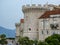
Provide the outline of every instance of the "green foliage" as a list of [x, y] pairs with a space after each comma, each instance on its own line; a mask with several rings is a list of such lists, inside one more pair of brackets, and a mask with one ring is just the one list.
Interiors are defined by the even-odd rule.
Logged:
[[60, 45], [60, 35], [58, 34], [54, 34], [45, 39], [45, 43], [46, 42], [50, 45]]
[[5, 34], [1, 34], [0, 37], [0, 44], [3, 44], [1, 45], [6, 44], [7, 44], [6, 37], [6, 35]]
[[27, 37], [20, 37], [18, 41], [20, 45], [34, 45], [32, 44], [39, 45], [60, 45], [60, 35], [58, 34], [54, 34], [50, 36], [45, 39], [45, 41], [32, 40], [31, 40]]
[[37, 45], [38, 41], [39, 40], [34, 40], [34, 44]]
[[34, 41], [33, 40], [29, 40], [29, 45], [33, 45], [34, 43]]
[[47, 42], [43, 42], [39, 41], [38, 44], [39, 45], [48, 45], [48, 43]]
[[18, 44], [25, 45], [33, 45], [33, 40], [29, 40], [29, 38], [27, 37], [20, 37], [18, 41], [20, 43]]
[[7, 36], [5, 34], [1, 34], [1, 38], [5, 38]]

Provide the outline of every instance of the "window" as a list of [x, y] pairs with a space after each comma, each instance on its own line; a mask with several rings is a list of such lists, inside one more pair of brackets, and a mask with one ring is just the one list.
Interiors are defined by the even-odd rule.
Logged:
[[43, 30], [42, 33], [43, 35]]
[[31, 28], [29, 28], [29, 31], [31, 31]]
[[37, 30], [38, 32], [38, 29]]
[[48, 35], [48, 30], [47, 33]]
[[50, 24], [51, 29], [56, 29], [60, 26], [58, 24]]
[[43, 25], [43, 21], [39, 22]]
[[19, 32], [23, 32], [23, 28], [22, 30]]
[[53, 32], [53, 36], [55, 33], [56, 32]]

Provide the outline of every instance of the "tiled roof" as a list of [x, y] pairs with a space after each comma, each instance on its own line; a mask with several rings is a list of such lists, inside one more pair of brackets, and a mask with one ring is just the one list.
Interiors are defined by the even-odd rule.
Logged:
[[51, 16], [49, 15], [60, 14], [60, 9], [55, 9], [57, 10], [47, 11], [43, 14], [43, 15], [39, 17], [39, 19], [42, 18], [49, 18]]
[[24, 23], [24, 19], [21, 19], [20, 22], [23, 23]]

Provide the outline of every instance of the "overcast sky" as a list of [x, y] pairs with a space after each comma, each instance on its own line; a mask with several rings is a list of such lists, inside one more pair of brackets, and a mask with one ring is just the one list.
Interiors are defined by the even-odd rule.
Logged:
[[60, 0], [0, 0], [0, 26], [2, 26], [9, 29], [15, 29], [15, 23], [19, 23], [21, 18], [25, 17], [24, 16], [22, 10], [22, 5], [29, 4], [46, 4], [48, 2], [50, 4], [56, 4], [56, 5], [60, 4]]

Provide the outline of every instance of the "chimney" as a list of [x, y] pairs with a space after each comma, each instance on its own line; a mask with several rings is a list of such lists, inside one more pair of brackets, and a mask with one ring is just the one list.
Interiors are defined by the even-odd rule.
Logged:
[[24, 19], [21, 19], [20, 22], [23, 23], [24, 23]]

